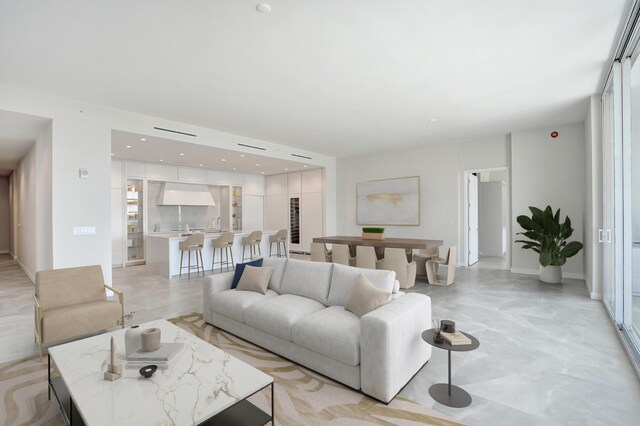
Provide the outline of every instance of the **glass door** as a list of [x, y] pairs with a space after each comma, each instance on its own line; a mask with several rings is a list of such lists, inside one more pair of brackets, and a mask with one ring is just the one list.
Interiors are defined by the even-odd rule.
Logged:
[[143, 194], [143, 181], [139, 179], [127, 179], [126, 217], [127, 229], [127, 264], [135, 264], [144, 262], [144, 241]]
[[232, 220], [232, 231], [240, 231], [243, 229], [242, 216], [242, 187], [234, 186], [232, 189], [231, 212]]

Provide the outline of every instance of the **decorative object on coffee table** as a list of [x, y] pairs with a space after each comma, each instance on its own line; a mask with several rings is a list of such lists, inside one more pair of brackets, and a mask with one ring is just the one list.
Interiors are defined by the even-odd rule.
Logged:
[[439, 324], [437, 319], [433, 320], [432, 319], [432, 323], [434, 328], [433, 342], [438, 344], [443, 343], [443, 338], [441, 334], [440, 324]]
[[385, 239], [384, 228], [377, 228], [366, 227], [362, 228], [362, 238], [368, 240], [383, 240]]
[[104, 374], [104, 379], [106, 380], [113, 381], [121, 378], [122, 374], [122, 364], [116, 364], [115, 350], [116, 352], [114, 337], [111, 337], [110, 342], [110, 358], [108, 364], [108, 370]]
[[448, 383], [435, 384], [430, 387], [429, 392], [432, 398], [444, 405], [457, 408], [461, 408], [469, 406], [472, 402], [472, 398], [466, 391], [459, 387], [451, 384], [451, 351], [471, 351], [479, 348], [479, 341], [474, 337], [468, 333], [460, 332], [471, 340], [471, 344], [467, 345], [452, 345], [446, 341], [439, 343], [434, 342], [434, 337], [436, 333], [436, 329], [430, 329], [422, 332], [422, 339], [429, 344], [435, 347], [448, 350]]
[[141, 375], [145, 378], [149, 378], [155, 373], [157, 369], [157, 365], [148, 365], [144, 367], [142, 367], [139, 371], [140, 375]]
[[440, 331], [448, 333], [454, 333], [455, 331], [455, 322], [450, 320], [442, 320], [440, 323]]
[[151, 328], [143, 331], [141, 335], [141, 350], [144, 352], [149, 352], [157, 350], [160, 346], [161, 338], [161, 330], [157, 328]]
[[126, 356], [137, 351], [141, 348], [141, 336], [143, 329], [136, 325], [126, 329], [124, 338], [125, 342], [125, 354]]

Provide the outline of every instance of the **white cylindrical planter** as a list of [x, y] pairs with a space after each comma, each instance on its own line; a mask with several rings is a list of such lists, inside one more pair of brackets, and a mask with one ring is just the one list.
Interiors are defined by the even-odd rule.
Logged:
[[143, 331], [142, 327], [136, 326], [127, 329], [125, 333], [125, 353], [127, 356], [132, 353], [135, 352], [141, 348], [141, 335]]
[[558, 284], [562, 282], [562, 272], [560, 266], [548, 266], [546, 267], [540, 266], [540, 281], [548, 283]]

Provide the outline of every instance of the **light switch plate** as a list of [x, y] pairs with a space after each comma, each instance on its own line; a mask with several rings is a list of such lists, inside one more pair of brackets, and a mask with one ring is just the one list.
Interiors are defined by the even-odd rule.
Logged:
[[89, 177], [89, 173], [88, 169], [84, 168], [80, 168], [79, 171], [79, 178], [82, 179], [88, 179]]
[[73, 230], [73, 235], [95, 235], [96, 233], [96, 228], [94, 227], [74, 227]]

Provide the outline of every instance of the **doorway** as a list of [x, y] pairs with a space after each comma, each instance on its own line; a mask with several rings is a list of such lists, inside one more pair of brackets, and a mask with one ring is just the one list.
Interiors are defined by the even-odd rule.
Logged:
[[510, 246], [509, 242], [510, 228], [510, 206], [509, 173], [507, 167], [486, 169], [464, 171], [464, 222], [462, 235], [464, 236], [462, 255], [464, 264], [468, 266], [474, 265], [479, 268], [498, 269], [510, 269]]

